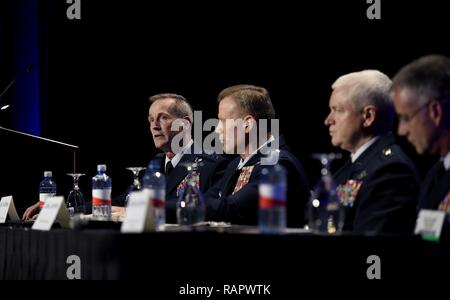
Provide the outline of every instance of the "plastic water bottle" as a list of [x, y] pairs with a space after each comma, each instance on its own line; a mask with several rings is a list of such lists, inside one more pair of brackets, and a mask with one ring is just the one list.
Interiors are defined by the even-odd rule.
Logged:
[[156, 229], [158, 231], [164, 230], [166, 219], [165, 209], [166, 205], [165, 197], [166, 191], [166, 179], [164, 175], [160, 169], [161, 165], [161, 161], [158, 159], [151, 161], [144, 176], [143, 180], [144, 192], [148, 195], [150, 203], [154, 208], [154, 217]]
[[286, 204], [287, 178], [285, 168], [278, 164], [264, 167], [261, 172], [262, 177], [261, 177], [259, 185], [259, 232], [265, 234], [284, 234], [286, 230]]
[[45, 172], [44, 173], [44, 178], [41, 182], [39, 186], [39, 206], [41, 210], [44, 207], [45, 203], [48, 198], [56, 196], [57, 190], [57, 186], [55, 182], [52, 177], [52, 173], [51, 171], [47, 171]]
[[112, 181], [110, 177], [105, 173], [107, 168], [106, 165], [98, 165], [97, 168], [98, 173], [92, 180], [92, 208], [93, 216], [98, 218], [109, 219], [111, 216], [111, 199]]

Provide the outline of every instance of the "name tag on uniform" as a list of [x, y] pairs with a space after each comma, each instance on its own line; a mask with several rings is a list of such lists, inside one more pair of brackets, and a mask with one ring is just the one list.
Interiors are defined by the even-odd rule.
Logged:
[[7, 196], [9, 197], [3, 197], [0, 202], [0, 224], [2, 224], [6, 222], [8, 216], [11, 221], [19, 221], [20, 219], [18, 215], [13, 201], [13, 197], [11, 196]]
[[34, 230], [49, 231], [55, 222], [58, 222], [62, 228], [70, 228], [70, 219], [68, 210], [65, 204], [64, 197], [51, 197], [46, 200], [44, 206], [40, 212], [36, 221], [31, 228]]
[[445, 217], [445, 212], [441, 211], [429, 210], [420, 210], [415, 229], [415, 234], [420, 234], [424, 240], [435, 241], [439, 241]]
[[154, 207], [150, 201], [150, 191], [146, 190], [131, 193], [128, 203], [126, 211], [126, 215], [123, 223], [121, 227], [121, 233], [142, 233], [146, 231], [154, 231], [155, 229]]

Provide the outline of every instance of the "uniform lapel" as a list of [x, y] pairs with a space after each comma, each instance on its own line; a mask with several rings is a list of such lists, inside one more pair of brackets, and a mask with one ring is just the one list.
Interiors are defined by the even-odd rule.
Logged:
[[167, 192], [168, 194], [172, 192], [182, 181], [188, 174], [188, 170], [187, 169], [183, 164], [190, 163], [194, 162], [195, 156], [196, 155], [188, 154], [184, 154], [182, 158], [177, 165], [172, 171], [167, 181]]
[[385, 155], [392, 155], [387, 151], [391, 151], [390, 147], [395, 141], [394, 137], [392, 133], [387, 133], [387, 134], [380, 136], [377, 141], [376, 141], [358, 157], [354, 163], [354, 170], [352, 175], [352, 179], [356, 179], [361, 180], [368, 175], [365, 170], [370, 161], [374, 160], [376, 157], [378, 155], [384, 151], [388, 154]]
[[434, 194], [434, 188], [436, 184], [436, 177], [439, 170], [440, 166], [439, 167], [440, 162], [437, 162], [429, 171], [423, 181], [419, 195], [419, 207], [422, 208], [429, 208], [429, 209], [437, 207], [434, 205], [439, 205], [439, 203], [434, 203], [438, 201], [437, 200], [431, 201], [435, 198], [431, 198], [432, 194]]
[[[225, 175], [228, 179], [224, 186], [223, 195], [231, 195], [234, 191], [240, 175], [242, 170], [236, 170], [240, 162], [240, 158], [233, 160], [228, 167], [230, 171]], [[264, 147], [249, 159], [249, 160], [243, 167], [255, 166], [259, 164], [262, 156], [266, 153], [266, 148], [272, 145], [270, 143]], [[287, 147], [283, 136], [280, 136], [278, 141], [279, 143], [279, 149], [287, 149]]]
[[240, 160], [241, 159], [237, 158], [231, 162], [228, 167], [229, 168], [225, 175], [226, 181], [224, 185], [223, 184], [224, 188], [221, 194], [225, 196], [231, 194], [233, 191], [240, 173], [240, 170], [237, 170], [237, 166], [239, 165]]
[[439, 179], [434, 187], [430, 192], [429, 190], [429, 198], [431, 201], [431, 207], [433, 208], [437, 208], [444, 198], [449, 192], [450, 186], [450, 170], [448, 170], [443, 176], [443, 177]]
[[348, 159], [344, 165], [336, 172], [334, 173], [333, 178], [335, 181], [339, 183], [347, 181], [350, 177], [352, 172], [352, 163], [351, 158], [348, 158]]

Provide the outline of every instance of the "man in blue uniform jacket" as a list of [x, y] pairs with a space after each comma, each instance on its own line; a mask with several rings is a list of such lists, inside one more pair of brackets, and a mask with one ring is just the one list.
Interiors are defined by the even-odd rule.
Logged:
[[[204, 193], [217, 182], [222, 178], [225, 169], [229, 161], [221, 156], [213, 154], [195, 154], [194, 149], [194, 142], [191, 136], [191, 130], [182, 131], [181, 126], [179, 131], [171, 131], [174, 120], [185, 121], [186, 128], [190, 128], [193, 121], [193, 111], [187, 100], [182, 96], [174, 94], [159, 94], [150, 98], [151, 105], [149, 111], [149, 115], [148, 119], [155, 147], [164, 151], [156, 157], [161, 160], [161, 169], [166, 175], [166, 223], [177, 223], [176, 212], [176, 205], [181, 192], [187, 184], [188, 174], [187, 166], [196, 163], [198, 164], [196, 180], [200, 190]], [[181, 137], [182, 134], [181, 145], [176, 145], [173, 142], [175, 136]], [[179, 148], [177, 151], [175, 145]]]
[[[406, 66], [393, 78], [392, 96], [399, 119], [399, 126], [398, 131], [399, 135], [406, 136], [408, 140], [415, 148], [418, 154], [428, 154], [440, 156], [440, 160], [431, 168], [422, 185], [419, 200], [419, 209], [429, 209], [445, 211], [449, 217], [450, 209], [450, 58], [440, 55], [429, 55], [416, 60]], [[446, 218], [449, 224], [450, 218]]]
[[392, 102], [389, 96], [391, 81], [387, 76], [373, 69], [341, 76], [333, 85], [333, 91], [329, 101], [330, 113], [324, 122], [329, 128], [332, 144], [351, 153], [349, 161], [338, 171], [333, 176], [337, 185], [338, 194], [346, 212], [344, 230], [350, 231], [375, 233], [412, 232], [415, 222], [415, 209], [419, 187], [418, 175], [414, 165], [403, 151], [395, 142], [394, 137], [390, 130], [393, 122], [394, 110]]
[[[177, 223], [176, 212], [176, 204], [180, 193], [187, 183], [187, 179], [188, 171], [186, 167], [194, 163], [198, 164], [196, 180], [201, 191], [205, 192], [223, 177], [223, 173], [228, 163], [228, 159], [218, 155], [200, 154], [194, 154], [194, 143], [191, 136], [191, 125], [193, 121], [193, 111], [189, 103], [183, 96], [175, 94], [159, 94], [150, 98], [151, 106], [150, 106], [148, 119], [155, 147], [165, 152], [160, 154], [156, 158], [161, 160], [161, 171], [166, 174], [166, 223]], [[124, 202], [126, 194], [123, 194], [113, 199], [113, 213], [125, 214]], [[24, 219], [31, 218], [37, 211], [34, 206], [29, 208], [24, 215]], [[184, 122], [184, 128], [180, 126], [178, 130], [172, 131], [172, 125], [175, 121]], [[87, 202], [85, 207], [88, 214], [91, 210], [91, 202]], [[180, 137], [180, 144], [172, 143], [175, 136]], [[182, 130], [189, 127], [189, 130]]]
[[[277, 137], [271, 129], [270, 124], [275, 118], [275, 112], [268, 92], [264, 88], [248, 85], [241, 85], [228, 88], [221, 92], [218, 98], [219, 104], [219, 124], [217, 128], [225, 153], [241, 155], [229, 164], [221, 181], [207, 193], [207, 219], [212, 220], [229, 222], [235, 224], [256, 225], [258, 221], [258, 204], [259, 196], [258, 187], [261, 177], [261, 172], [265, 166], [264, 158], [271, 153], [276, 153], [277, 163], [283, 166], [287, 172], [287, 223], [289, 227], [299, 227], [304, 225], [305, 206], [310, 197], [310, 193], [306, 177], [303, 168], [298, 160], [290, 151], [282, 137]], [[250, 137], [253, 131], [260, 134], [263, 129], [257, 124], [261, 120], [268, 120], [268, 129], [263, 139], [255, 144]]]
[[[185, 165], [191, 165], [195, 163], [198, 165], [196, 173], [197, 172], [198, 176], [196, 180], [200, 191], [204, 193], [208, 190], [223, 177], [225, 168], [228, 164], [228, 159], [218, 155], [212, 154], [191, 154], [183, 153], [179, 161], [174, 168], [165, 166], [166, 154], [162, 153], [157, 155], [156, 159], [160, 161], [161, 166], [161, 170], [165, 170], [166, 180], [166, 223], [171, 224], [177, 224], [176, 209], [177, 201], [182, 191], [186, 186], [189, 173]], [[193, 144], [191, 148], [192, 152], [193, 153]]]

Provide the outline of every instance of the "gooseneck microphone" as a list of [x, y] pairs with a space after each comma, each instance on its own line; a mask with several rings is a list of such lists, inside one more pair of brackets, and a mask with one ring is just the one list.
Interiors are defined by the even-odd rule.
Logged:
[[31, 64], [25, 69], [16, 76], [6, 87], [2, 92], [0, 95], [0, 110], [7, 110], [5, 109], [9, 108], [9, 104], [5, 102], [2, 101], [4, 96], [16, 82], [20, 77], [27, 73], [31, 73], [35, 69], [35, 65], [33, 64]]
[[[73, 173], [76, 173], [76, 154], [79, 146], [69, 144], [54, 140], [45, 138], [14, 130], [6, 128], [0, 126], [0, 131], [6, 132], [12, 134], [22, 136], [26, 138], [29, 138], [41, 141], [42, 142], [49, 143], [69, 148], [73, 150]], [[11, 88], [21, 76], [25, 75], [25, 74], [33, 72], [35, 68], [35, 64], [31, 64], [25, 69], [16, 76], [5, 88], [0, 95], [0, 110], [5, 110], [9, 108], [9, 104], [2, 101], [3, 97]]]

